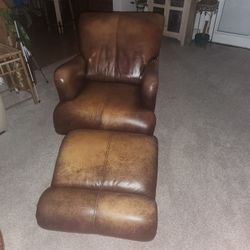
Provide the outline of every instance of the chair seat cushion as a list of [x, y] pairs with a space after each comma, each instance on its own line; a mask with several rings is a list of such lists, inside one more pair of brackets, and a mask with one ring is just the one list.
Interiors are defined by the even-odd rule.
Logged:
[[147, 134], [152, 134], [155, 126], [155, 116], [153, 112], [144, 108], [141, 101], [140, 94], [140, 90], [138, 85], [118, 83], [100, 82], [96, 82], [88, 81], [85, 85], [81, 93], [73, 100], [61, 103], [58, 104], [54, 112], [54, 125], [57, 132], [61, 134], [66, 134], [72, 130], [86, 128], [112, 130], [133, 132]]

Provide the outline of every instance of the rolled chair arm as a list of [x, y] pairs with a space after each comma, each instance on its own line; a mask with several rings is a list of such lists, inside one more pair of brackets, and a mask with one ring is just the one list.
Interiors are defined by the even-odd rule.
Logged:
[[145, 107], [153, 111], [154, 111], [155, 107], [156, 98], [158, 87], [159, 78], [158, 75], [158, 59], [157, 61], [156, 59], [152, 61], [146, 66], [142, 76], [142, 97], [144, 104]]
[[85, 64], [84, 60], [82, 56], [78, 55], [73, 58], [69, 61], [58, 67], [55, 71], [54, 76], [54, 80], [57, 91], [61, 102], [72, 100], [79, 93], [83, 86], [83, 83], [85, 75]]

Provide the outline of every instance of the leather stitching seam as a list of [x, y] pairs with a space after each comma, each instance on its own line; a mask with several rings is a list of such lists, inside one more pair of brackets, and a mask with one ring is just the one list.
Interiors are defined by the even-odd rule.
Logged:
[[100, 190], [101, 189], [99, 189], [96, 197], [94, 209], [93, 222], [93, 226], [94, 232], [96, 227], [96, 225], [95, 227], [96, 223], [96, 220], [97, 206], [99, 198]]
[[103, 179], [99, 190], [100, 190], [104, 187], [103, 186], [106, 176], [106, 172], [107, 168], [108, 158], [110, 150], [111, 140], [112, 142], [112, 135], [114, 134], [110, 133], [108, 140], [107, 148], [105, 153], [105, 157], [103, 167]]
[[117, 43], [118, 37], [118, 32], [120, 21], [120, 16], [119, 14], [117, 18], [116, 29], [115, 44], [115, 63], [114, 74], [114, 78], [116, 78], [117, 72], [117, 66], [118, 56], [118, 52], [116, 51], [118, 51], [117, 47], [118, 47]]
[[94, 210], [93, 227], [94, 231], [95, 230], [96, 224], [96, 218], [98, 206], [98, 202], [100, 194], [102, 190], [103, 186], [106, 176], [106, 172], [108, 160], [109, 153], [110, 151], [110, 147], [112, 139], [112, 133], [110, 133], [108, 140], [107, 148], [105, 154], [104, 162], [103, 167], [103, 179], [98, 191], [96, 198]]
[[99, 126], [102, 127], [103, 123], [103, 118], [102, 118], [104, 111], [109, 99], [109, 96], [107, 96], [103, 104], [103, 107], [100, 113], [100, 117]]

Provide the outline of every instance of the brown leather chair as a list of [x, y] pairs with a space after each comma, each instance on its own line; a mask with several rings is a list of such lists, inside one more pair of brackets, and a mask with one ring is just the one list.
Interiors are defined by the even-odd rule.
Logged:
[[155, 125], [155, 116], [154, 112], [158, 83], [158, 58], [160, 47], [160, 42], [163, 29], [164, 18], [161, 15], [153, 13], [85, 13], [81, 15], [79, 24], [80, 42], [80, 54], [58, 68], [55, 72], [55, 84], [59, 95], [60, 101], [54, 112], [54, 122], [55, 130], [60, 134], [65, 134], [72, 130], [83, 128], [116, 130], [117, 131], [125, 131], [148, 134], [153, 134]]

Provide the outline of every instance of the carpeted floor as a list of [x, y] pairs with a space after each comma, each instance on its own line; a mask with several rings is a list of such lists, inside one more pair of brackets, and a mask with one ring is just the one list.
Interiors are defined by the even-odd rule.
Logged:
[[[37, 226], [35, 215], [37, 202], [43, 190], [50, 185], [56, 156], [62, 137], [53, 132], [52, 113], [58, 99], [53, 85], [44, 83], [40, 75], [38, 87], [42, 101], [38, 106], [29, 101], [8, 111], [8, 131], [0, 136], [0, 225], [7, 250], [46, 250], [107, 249], [198, 249], [226, 249], [250, 249], [250, 81], [250, 50], [215, 45], [204, 50], [191, 46], [180, 48], [177, 43], [163, 39], [160, 63], [160, 85], [156, 111], [158, 119], [155, 133], [159, 140], [159, 168], [157, 194], [159, 217], [158, 232], [156, 237], [152, 242], [143, 243], [94, 235], [85, 235], [48, 231]], [[55, 64], [44, 69], [51, 81]]]

